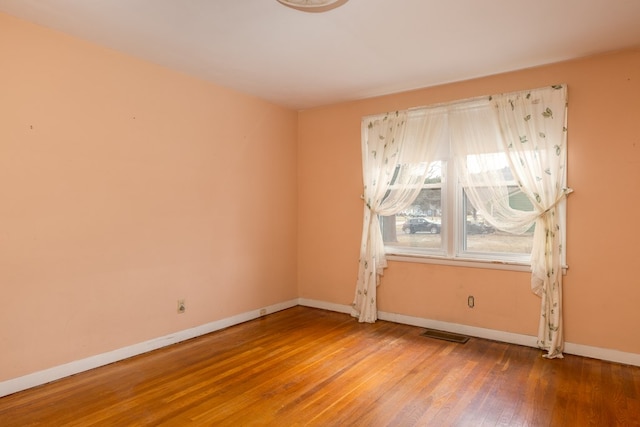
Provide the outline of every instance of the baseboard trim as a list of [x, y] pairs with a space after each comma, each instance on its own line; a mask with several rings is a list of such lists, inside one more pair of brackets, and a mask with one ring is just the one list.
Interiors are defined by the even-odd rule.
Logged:
[[531, 347], [537, 347], [537, 337], [477, 327], [416, 317], [384, 312], [378, 312], [378, 319], [425, 328], [438, 330], [480, 338], [498, 341]]
[[300, 305], [308, 307], [321, 309], [348, 314], [352, 313], [351, 312], [351, 305], [346, 305], [326, 302], [324, 301], [315, 300], [303, 298], [299, 298], [298, 303]]
[[618, 350], [602, 348], [566, 342], [565, 343], [565, 353], [613, 362], [619, 363], [627, 365], [640, 366], [640, 354], [618, 351]]
[[286, 302], [276, 304], [247, 312], [150, 340], [68, 363], [5, 381], [0, 382], [0, 397], [4, 396], [44, 384], [69, 376], [122, 360], [203, 335], [261, 317], [261, 310], [266, 310], [267, 314], [279, 311], [299, 305], [298, 300], [294, 299]]
[[[537, 337], [533, 336], [483, 328], [404, 315], [379, 311], [378, 318], [387, 321], [449, 332], [514, 344], [537, 348]], [[634, 366], [640, 366], [640, 354], [627, 352], [566, 342], [564, 353]], [[351, 313], [351, 306], [306, 299], [299, 299], [300, 305], [344, 313]]]
[[[16, 378], [0, 382], [0, 397], [41, 385], [69, 376], [145, 353], [261, 317], [261, 311], [266, 309], [267, 314], [273, 313], [299, 305], [347, 314], [351, 314], [351, 306], [304, 298], [300, 298], [254, 310], [137, 344], [54, 367]], [[439, 330], [536, 348], [537, 337], [483, 328], [404, 315], [379, 311], [378, 316], [380, 320]], [[640, 354], [626, 352], [571, 343], [565, 343], [565, 353], [635, 366], [640, 366]]]

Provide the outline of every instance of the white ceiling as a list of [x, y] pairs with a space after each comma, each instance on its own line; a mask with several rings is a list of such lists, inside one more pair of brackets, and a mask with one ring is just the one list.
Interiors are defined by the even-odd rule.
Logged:
[[164, 66], [295, 109], [302, 109], [467, 79], [640, 45], [640, 0], [350, 0], [339, 8], [323, 13], [307, 13], [288, 8], [273, 0], [0, 0], [1, 11]]

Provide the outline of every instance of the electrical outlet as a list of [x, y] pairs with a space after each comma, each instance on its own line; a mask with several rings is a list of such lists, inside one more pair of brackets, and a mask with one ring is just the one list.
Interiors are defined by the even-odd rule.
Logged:
[[177, 312], [178, 314], [182, 314], [186, 312], [186, 310], [185, 299], [179, 299], [177, 302]]
[[473, 308], [475, 304], [475, 300], [474, 296], [470, 295], [469, 297], [468, 295], [468, 306], [469, 308]]

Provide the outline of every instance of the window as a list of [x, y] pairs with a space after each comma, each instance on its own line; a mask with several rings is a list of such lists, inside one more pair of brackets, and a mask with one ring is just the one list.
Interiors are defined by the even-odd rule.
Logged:
[[[464, 189], [459, 184], [455, 173], [451, 173], [448, 180], [443, 177], [442, 171], [450, 168], [446, 168], [447, 162], [439, 161], [429, 165], [432, 172], [425, 181], [417, 198], [409, 208], [395, 215], [380, 217], [386, 251], [390, 255], [413, 255], [464, 260], [497, 261], [528, 264], [533, 242], [533, 225], [524, 233], [518, 234], [501, 231], [488, 222], [469, 200]], [[509, 204], [514, 210], [531, 211], [533, 207], [526, 197], [514, 183], [508, 187]], [[453, 199], [448, 204], [447, 199]]]
[[[473, 137], [497, 141], [501, 138], [499, 128], [492, 122], [483, 122], [487, 110], [483, 107], [476, 112], [473, 104], [462, 108], [455, 106], [447, 112], [448, 122], [446, 136], [439, 140], [436, 159], [428, 165], [429, 171], [415, 200], [409, 207], [393, 215], [381, 216], [380, 220], [385, 251], [389, 255], [419, 257], [442, 262], [478, 262], [503, 265], [529, 266], [533, 247], [535, 225], [534, 206], [518, 186], [506, 154], [499, 149], [500, 145], [484, 141], [468, 141], [469, 130], [462, 129], [470, 120], [475, 126], [484, 127]], [[508, 227], [497, 227], [495, 218], [487, 218], [502, 209], [520, 213], [529, 220], [515, 232]], [[524, 156], [535, 157], [539, 148], [533, 145], [532, 150], [524, 152]], [[560, 221], [564, 230], [564, 209], [560, 209], [561, 216]], [[393, 182], [389, 190], [394, 189]]]

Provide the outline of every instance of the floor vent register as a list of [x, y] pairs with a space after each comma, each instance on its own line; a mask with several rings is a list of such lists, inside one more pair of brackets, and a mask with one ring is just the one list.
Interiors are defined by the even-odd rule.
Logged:
[[466, 343], [469, 339], [469, 337], [464, 335], [442, 331], [430, 329], [426, 329], [421, 335], [425, 337], [443, 340], [462, 344]]

